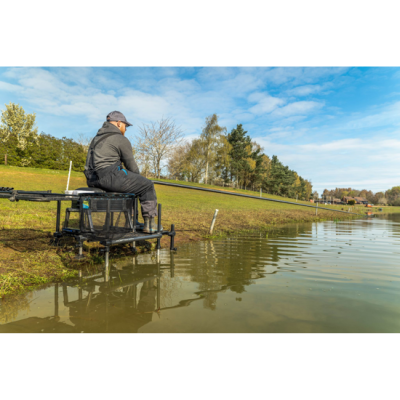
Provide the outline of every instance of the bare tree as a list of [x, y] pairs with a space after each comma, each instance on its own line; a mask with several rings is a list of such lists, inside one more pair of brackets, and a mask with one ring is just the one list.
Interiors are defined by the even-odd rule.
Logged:
[[185, 161], [185, 169], [188, 175], [188, 179], [192, 182], [200, 182], [200, 181], [204, 175], [206, 166], [206, 147], [201, 139], [194, 139], [191, 143], [186, 156]]
[[89, 137], [86, 135], [82, 133], [81, 132], [78, 136], [77, 140], [76, 138], [77, 143], [78, 143], [83, 147], [85, 151], [88, 151], [90, 144], [93, 138]]
[[194, 139], [190, 142], [184, 142], [178, 146], [175, 147], [170, 156], [168, 162], [168, 168], [170, 175], [180, 180], [186, 179], [192, 182], [200, 182], [204, 177], [206, 163], [206, 159], [205, 155], [206, 147], [201, 139]]
[[167, 166], [170, 176], [171, 177], [180, 180], [184, 180], [185, 176], [188, 156], [191, 146], [192, 145], [184, 140], [180, 145], [175, 146], [171, 152], [168, 161]]
[[145, 176], [147, 179], [149, 176], [156, 175], [151, 173], [151, 168], [152, 164], [150, 158], [150, 157], [145, 154], [141, 153], [137, 153], [136, 161], [140, 169], [141, 174]]
[[149, 153], [145, 152], [140, 152], [138, 148], [138, 144], [136, 143], [136, 139], [134, 135], [130, 135], [126, 136], [131, 143], [133, 156], [139, 168], [141, 174], [145, 176], [147, 179], [151, 173], [151, 168], [152, 166], [150, 160], [151, 160], [151, 156]]
[[143, 124], [143, 126], [139, 128], [139, 137], [136, 147], [138, 158], [142, 157], [144, 159], [153, 167], [154, 173], [159, 180], [163, 166], [161, 165], [162, 161], [169, 157], [174, 147], [180, 144], [183, 138], [183, 133], [179, 126], [178, 128], [174, 121], [169, 118], [163, 118], [148, 125]]

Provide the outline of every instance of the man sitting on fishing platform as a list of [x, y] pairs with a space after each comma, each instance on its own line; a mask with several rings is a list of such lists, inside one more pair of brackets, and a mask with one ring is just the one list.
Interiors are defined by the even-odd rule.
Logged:
[[130, 141], [124, 135], [128, 126], [132, 126], [121, 112], [117, 111], [113, 111], [107, 115], [107, 119], [103, 124], [92, 141], [89, 148], [84, 172], [87, 179], [88, 186], [102, 189], [109, 192], [132, 193], [137, 195], [141, 205], [141, 210], [144, 221], [143, 233], [153, 233], [157, 232], [157, 227], [154, 216], [157, 216], [157, 199], [153, 182], [146, 178], [140, 175], [139, 169], [134, 159]]

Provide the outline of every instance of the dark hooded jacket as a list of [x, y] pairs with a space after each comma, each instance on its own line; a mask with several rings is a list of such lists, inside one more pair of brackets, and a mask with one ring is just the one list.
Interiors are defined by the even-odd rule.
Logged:
[[[106, 121], [98, 131], [91, 144], [91, 147], [103, 136], [110, 133], [117, 133], [110, 136], [100, 142], [95, 148], [93, 154], [93, 162], [94, 170], [98, 171], [122, 161], [126, 169], [134, 173], [140, 174], [139, 169], [134, 159], [131, 144], [127, 138], [121, 134], [120, 130], [114, 125]], [[90, 152], [89, 150], [86, 162], [87, 167], [89, 164]]]

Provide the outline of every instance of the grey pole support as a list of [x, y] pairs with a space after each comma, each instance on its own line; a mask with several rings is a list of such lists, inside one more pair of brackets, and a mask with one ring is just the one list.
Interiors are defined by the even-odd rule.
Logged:
[[134, 232], [136, 232], [136, 221], [138, 221], [138, 199], [135, 195], [134, 204], [134, 222], [133, 220], [134, 228]]
[[174, 246], [175, 229], [175, 225], [173, 224], [171, 224], [170, 235], [170, 250], [173, 251], [171, 250], [176, 250], [176, 248]]
[[162, 205], [160, 204], [158, 204], [158, 222], [157, 231], [158, 233], [161, 232], [161, 217]]
[[214, 227], [217, 215], [219, 210], [217, 209], [216, 209], [213, 217], [209, 232], [210, 236], [212, 234]]
[[175, 266], [174, 261], [174, 254], [172, 251], [170, 254], [170, 277], [173, 278], [174, 278], [174, 270]]
[[81, 239], [78, 243], [78, 253], [75, 257], [76, 260], [80, 260], [84, 258], [83, 253], [83, 242]]
[[[161, 233], [161, 219], [162, 205], [160, 204], [158, 204], [158, 220], [157, 233]], [[161, 239], [159, 238], [157, 238], [157, 251], [158, 253], [161, 248]]]
[[57, 201], [57, 207], [56, 224], [56, 232], [59, 233], [60, 233], [60, 222], [61, 214], [60, 216], [61, 210], [61, 201]]

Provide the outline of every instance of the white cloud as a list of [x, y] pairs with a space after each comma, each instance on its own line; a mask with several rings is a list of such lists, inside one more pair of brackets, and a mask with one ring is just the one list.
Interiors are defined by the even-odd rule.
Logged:
[[270, 129], [268, 134], [266, 135], [266, 139], [269, 141], [279, 140], [286, 139], [292, 141], [301, 137], [307, 135], [308, 131], [307, 129], [293, 129], [293, 127], [288, 126], [290, 127], [278, 127]]
[[9, 92], [20, 92], [24, 89], [19, 85], [16, 85], [1, 81], [0, 82], [0, 90], [6, 91]]
[[282, 105], [286, 102], [279, 98], [270, 96], [266, 93], [255, 92], [251, 94], [248, 98], [249, 102], [257, 102], [257, 104], [249, 109], [248, 111], [254, 114], [259, 115], [270, 113], [274, 110], [281, 105]]
[[252, 121], [254, 117], [254, 115], [250, 113], [246, 112], [238, 111], [233, 113], [235, 121], [237, 122], [238, 121], [245, 122]]
[[201, 69], [198, 74], [198, 79], [202, 82], [219, 81], [223, 81], [227, 80], [232, 79], [235, 77], [236, 73], [235, 69], [231, 68], [222, 67], [212, 68], [207, 67]]
[[312, 111], [316, 111], [324, 106], [324, 103], [320, 102], [312, 101], [301, 101], [297, 102], [291, 103], [283, 107], [277, 109], [271, 114], [275, 117], [286, 117], [294, 115], [303, 115], [308, 114]]
[[293, 96], [301, 97], [302, 96], [306, 96], [311, 94], [320, 92], [322, 90], [322, 86], [320, 85], [306, 85], [302, 86], [298, 86], [294, 88], [287, 91], [287, 94]]
[[400, 101], [394, 103], [381, 108], [379, 112], [368, 113], [369, 115], [351, 118], [349, 122], [343, 126], [343, 130], [347, 130], [369, 128], [388, 125], [400, 125]]
[[263, 71], [263, 73], [267, 82], [270, 82], [278, 85], [291, 83], [293, 85], [310, 84], [318, 81], [324, 78], [333, 78], [341, 75], [345, 73], [349, 68], [318, 68], [320, 67], [312, 68], [300, 68], [296, 67], [290, 68], [282, 67], [280, 68], [275, 68]]

